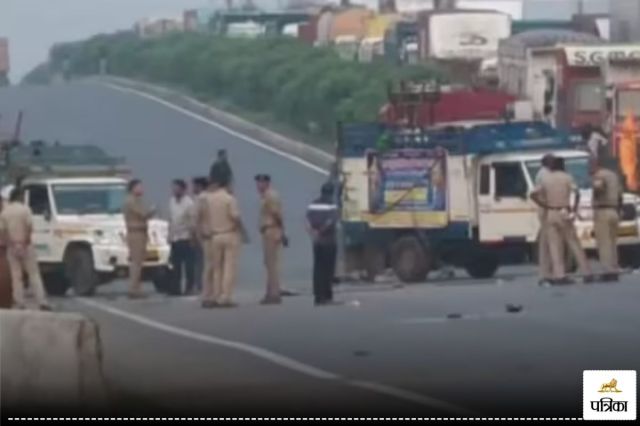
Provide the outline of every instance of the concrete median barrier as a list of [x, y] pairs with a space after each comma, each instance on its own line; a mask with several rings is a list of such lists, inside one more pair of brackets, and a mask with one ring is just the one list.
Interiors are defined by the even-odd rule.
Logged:
[[1, 400], [3, 409], [15, 412], [62, 412], [71, 411], [75, 412], [87, 410], [91, 412], [101, 411], [107, 407], [107, 394], [101, 367], [101, 344], [98, 326], [92, 321], [78, 314], [0, 310], [0, 350]]

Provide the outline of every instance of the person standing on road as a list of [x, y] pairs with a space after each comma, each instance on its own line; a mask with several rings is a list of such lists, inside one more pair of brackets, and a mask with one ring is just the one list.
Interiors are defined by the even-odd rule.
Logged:
[[270, 175], [264, 174], [258, 174], [255, 178], [258, 192], [261, 198], [261, 203], [259, 223], [259, 229], [262, 236], [264, 261], [267, 274], [267, 285], [266, 294], [261, 304], [281, 304], [280, 264], [282, 247], [287, 245], [287, 240], [284, 230], [282, 207], [278, 193], [272, 188]]
[[193, 229], [194, 265], [194, 281], [195, 289], [200, 292], [203, 290], [203, 279], [204, 263], [205, 259], [204, 255], [205, 247], [205, 242], [202, 238], [205, 234], [201, 232], [202, 224], [198, 217], [199, 203], [208, 187], [208, 179], [205, 177], [197, 177], [192, 179], [192, 193], [194, 212], [192, 219], [194, 220]]
[[13, 188], [8, 205], [4, 206], [0, 215], [0, 233], [7, 248], [7, 260], [9, 265], [12, 285], [13, 306], [18, 309], [25, 309], [24, 282], [24, 273], [26, 272], [29, 284], [33, 288], [37, 302], [41, 310], [51, 310], [46, 294], [39, 269], [36, 252], [32, 243], [33, 229], [33, 216], [30, 208], [23, 203], [22, 192], [17, 188]]
[[321, 189], [321, 196], [308, 206], [307, 213], [307, 229], [312, 239], [313, 245], [313, 290], [316, 306], [331, 304], [333, 300], [333, 292], [332, 288], [335, 272], [337, 249], [336, 233], [338, 217], [337, 207], [334, 201], [334, 185], [325, 182]]
[[232, 299], [235, 286], [241, 239], [246, 235], [236, 199], [223, 186], [221, 182], [213, 180], [212, 185], [212, 191], [206, 194], [203, 201], [205, 216], [205, 227], [210, 233], [210, 252], [213, 271], [213, 289], [208, 289], [204, 293], [203, 307], [207, 308], [216, 307], [231, 307], [236, 306]]
[[[538, 212], [539, 224], [540, 228], [538, 236], [538, 252], [539, 274], [540, 283], [549, 282], [552, 276], [552, 272], [547, 235], [546, 218], [546, 209], [539, 207]], [[547, 154], [542, 158], [541, 167], [535, 177], [535, 184], [536, 186], [540, 185], [543, 180], [551, 171], [555, 157], [551, 154]]]
[[[567, 245], [578, 265], [579, 271], [586, 282], [592, 281], [591, 271], [584, 251], [578, 239], [573, 221], [578, 209], [580, 198], [580, 193], [571, 175], [564, 171], [564, 159], [556, 158], [553, 163], [552, 171], [543, 177], [531, 195], [532, 200], [546, 211], [546, 224], [553, 276], [550, 284], [569, 284], [573, 282], [566, 276], [564, 249]], [[570, 206], [572, 193], [575, 197], [574, 205]]]
[[130, 264], [129, 273], [130, 279], [129, 298], [143, 298], [142, 289], [142, 270], [146, 255], [148, 239], [148, 222], [155, 214], [155, 208], [147, 206], [144, 201], [144, 189], [141, 181], [137, 179], [132, 179], [128, 185], [128, 196], [125, 202], [123, 210], [127, 233], [127, 242], [129, 250], [129, 256]]
[[182, 281], [183, 269], [186, 281], [185, 294], [191, 294], [195, 291], [194, 268], [193, 225], [194, 205], [187, 193], [187, 186], [185, 181], [181, 179], [174, 179], [172, 187], [173, 195], [170, 200], [169, 205], [169, 240], [171, 247], [170, 261], [173, 269], [173, 275], [171, 288], [168, 294], [177, 295], [182, 293]]
[[604, 270], [603, 281], [617, 281], [619, 277], [619, 270], [617, 240], [620, 217], [619, 213], [622, 207], [623, 188], [619, 176], [613, 171], [603, 166], [604, 161], [601, 157], [600, 161], [592, 161], [592, 177], [593, 197], [592, 201], [594, 212], [594, 227], [600, 262]]
[[210, 180], [218, 182], [220, 186], [226, 188], [230, 192], [232, 192], [233, 180], [233, 173], [229, 163], [227, 153], [225, 149], [220, 149], [217, 153], [217, 158], [211, 167], [210, 172]]

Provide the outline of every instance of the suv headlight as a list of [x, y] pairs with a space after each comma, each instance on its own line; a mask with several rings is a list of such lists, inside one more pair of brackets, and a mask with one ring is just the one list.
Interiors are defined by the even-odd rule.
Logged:
[[118, 245], [123, 243], [122, 238], [117, 232], [100, 230], [95, 230], [93, 234], [95, 243], [99, 245]]

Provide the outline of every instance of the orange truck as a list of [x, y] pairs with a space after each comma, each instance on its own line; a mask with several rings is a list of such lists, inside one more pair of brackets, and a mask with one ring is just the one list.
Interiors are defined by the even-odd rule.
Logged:
[[3, 86], [8, 85], [9, 81], [8, 77], [10, 69], [9, 50], [9, 43], [8, 39], [4, 37], [0, 37], [0, 87]]

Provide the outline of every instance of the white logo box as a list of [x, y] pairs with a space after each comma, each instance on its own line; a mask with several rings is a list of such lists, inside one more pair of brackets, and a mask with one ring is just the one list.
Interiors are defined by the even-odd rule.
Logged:
[[635, 370], [584, 370], [583, 375], [583, 420], [637, 420], [637, 374]]

